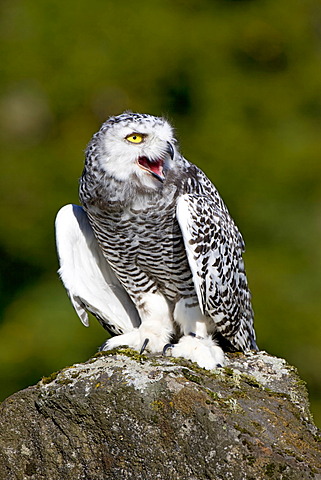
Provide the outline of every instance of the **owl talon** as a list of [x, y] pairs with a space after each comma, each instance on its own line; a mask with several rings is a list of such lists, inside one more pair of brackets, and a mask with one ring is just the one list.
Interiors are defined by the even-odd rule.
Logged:
[[167, 356], [166, 355], [167, 350], [173, 348], [174, 346], [173, 344], [169, 343], [165, 345], [163, 349], [162, 354], [163, 356]]
[[144, 341], [140, 351], [140, 355], [142, 355], [146, 348], [148, 343], [149, 343], [149, 338], [146, 338]]

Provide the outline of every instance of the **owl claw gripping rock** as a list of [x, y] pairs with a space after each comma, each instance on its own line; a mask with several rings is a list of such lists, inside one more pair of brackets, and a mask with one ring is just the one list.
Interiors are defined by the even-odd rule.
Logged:
[[179, 152], [172, 128], [165, 119], [145, 114], [126, 112], [118, 116], [110, 117], [93, 137], [86, 150], [86, 161], [80, 184], [80, 199], [83, 206], [67, 205], [59, 211], [56, 220], [57, 247], [60, 264], [59, 273], [75, 309], [84, 324], [89, 325], [87, 312], [92, 313], [113, 336], [103, 346], [104, 351], [124, 344], [141, 352], [143, 348], [150, 352], [161, 353], [165, 345], [171, 342], [170, 353], [196, 362], [200, 366], [209, 370], [225, 363], [221, 344], [235, 350], [257, 350], [250, 295], [242, 257], [244, 242], [224, 203], [215, 187], [200, 169], [185, 159]]

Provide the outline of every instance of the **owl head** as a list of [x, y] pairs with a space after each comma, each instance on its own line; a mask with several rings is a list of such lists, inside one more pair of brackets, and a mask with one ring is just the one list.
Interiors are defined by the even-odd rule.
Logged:
[[98, 167], [108, 175], [120, 181], [127, 181], [136, 182], [145, 187], [156, 189], [163, 183], [169, 170], [174, 167], [174, 158], [176, 153], [175, 142], [172, 126], [163, 118], [144, 114], [126, 112], [121, 115], [110, 117], [93, 137], [86, 150], [87, 158], [91, 159], [95, 156], [95, 161], [99, 163]]

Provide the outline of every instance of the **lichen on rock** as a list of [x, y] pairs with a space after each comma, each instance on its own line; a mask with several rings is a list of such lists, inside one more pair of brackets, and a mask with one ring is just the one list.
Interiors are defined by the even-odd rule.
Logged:
[[51, 478], [68, 480], [133, 479], [213, 480], [308, 479], [321, 479], [321, 464], [320, 433], [311, 420], [306, 390], [296, 371], [283, 360], [262, 352], [245, 355], [230, 354], [228, 367], [206, 371], [187, 361], [150, 355], [139, 355], [129, 349], [119, 349], [115, 351], [98, 354], [86, 363], [73, 365], [8, 398], [1, 406], [0, 480], [22, 479], [39, 480]]

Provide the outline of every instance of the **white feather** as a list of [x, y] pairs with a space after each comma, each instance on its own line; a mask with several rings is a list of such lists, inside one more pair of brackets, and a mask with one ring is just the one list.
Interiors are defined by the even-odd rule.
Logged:
[[74, 307], [83, 324], [88, 327], [89, 322], [86, 310], [94, 314], [102, 324], [105, 322], [112, 325], [116, 333], [127, 333], [140, 325], [140, 319], [135, 306], [109, 266], [102, 253], [93, 233], [85, 212], [80, 206], [70, 204], [61, 208], [57, 215], [55, 224], [57, 248], [60, 265], [59, 274]]
[[189, 195], [185, 194], [178, 199], [176, 212], [177, 218], [183, 237], [185, 247], [189, 264], [192, 274], [194, 284], [200, 307], [202, 314], [204, 314], [204, 299], [203, 288], [204, 280], [198, 275], [199, 269], [194, 253], [194, 249], [188, 240], [192, 240], [192, 222], [191, 215], [189, 210], [190, 206]]

